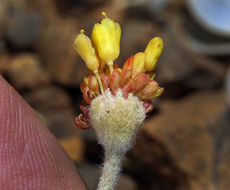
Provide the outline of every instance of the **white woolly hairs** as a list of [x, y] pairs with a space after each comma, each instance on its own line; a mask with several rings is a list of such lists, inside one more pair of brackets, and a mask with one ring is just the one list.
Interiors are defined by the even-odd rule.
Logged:
[[103, 95], [99, 96], [92, 101], [90, 109], [90, 116], [92, 125], [95, 130], [100, 143], [106, 148], [110, 148], [114, 149], [118, 151], [125, 152], [129, 149], [135, 137], [136, 132], [143, 122], [145, 118], [145, 113], [144, 109], [143, 104], [137, 97], [130, 94], [127, 99], [124, 99], [120, 90], [117, 92], [116, 96], [112, 95], [108, 89]]
[[145, 111], [143, 106], [143, 102], [139, 100], [135, 95], [130, 94], [126, 100], [122, 95], [121, 89], [118, 91], [114, 97], [108, 89], [105, 93], [97, 97], [92, 101], [90, 109], [90, 115], [92, 127], [95, 129], [99, 142], [104, 147], [105, 151], [105, 159], [101, 178], [98, 186], [98, 190], [113, 190], [117, 180], [120, 171], [120, 167], [123, 156], [131, 147], [136, 136], [136, 133], [145, 118]]

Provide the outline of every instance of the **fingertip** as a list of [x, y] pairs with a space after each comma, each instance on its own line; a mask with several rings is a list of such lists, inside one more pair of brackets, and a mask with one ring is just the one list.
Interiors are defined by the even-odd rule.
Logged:
[[0, 167], [2, 172], [0, 174], [0, 185], [2, 190], [11, 189], [39, 189], [72, 190], [70, 189], [86, 190], [86, 187], [76, 170], [74, 165], [67, 156], [54, 137], [44, 125], [37, 115], [32, 109], [14, 89], [6, 81], [0, 74], [0, 152]]

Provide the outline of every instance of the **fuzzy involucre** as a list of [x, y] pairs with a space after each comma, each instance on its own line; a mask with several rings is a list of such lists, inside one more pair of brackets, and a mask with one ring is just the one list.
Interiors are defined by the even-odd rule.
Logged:
[[125, 153], [131, 146], [135, 138], [137, 130], [142, 124], [145, 117], [145, 111], [143, 106], [143, 102], [138, 99], [138, 97], [134, 96], [130, 93], [126, 100], [122, 95], [121, 89], [120, 91], [119, 89], [115, 96], [111, 94], [111, 93], [108, 89], [105, 93], [99, 96], [92, 101], [90, 108], [90, 113], [91, 123], [96, 132], [97, 136], [99, 140], [99, 143], [103, 145], [105, 149], [111, 149], [117, 152], [121, 152]]

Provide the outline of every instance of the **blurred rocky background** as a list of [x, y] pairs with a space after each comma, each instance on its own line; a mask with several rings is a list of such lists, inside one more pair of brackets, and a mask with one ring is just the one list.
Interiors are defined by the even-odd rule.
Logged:
[[70, 157], [74, 161], [90, 190], [95, 190], [100, 171], [99, 167], [103, 158], [103, 150], [97, 143], [93, 129], [82, 131], [73, 126], [73, 118], [79, 114], [79, 106], [82, 100], [79, 85], [84, 75], [88, 73], [85, 65], [73, 48], [73, 39], [83, 27], [86, 34], [90, 36], [94, 24], [102, 18], [101, 11], [105, 11], [107, 15], [120, 23], [122, 29], [121, 48], [121, 53], [117, 63], [121, 64], [131, 55], [143, 50], [152, 37], [159, 36], [163, 39], [165, 48], [158, 64], [156, 77], [161, 86], [165, 87], [165, 93], [160, 99], [154, 100], [155, 108], [154, 112], [147, 118], [134, 147], [129, 153], [124, 161], [122, 174], [116, 190], [226, 190], [230, 188], [230, 70], [228, 71], [230, 64], [230, 16], [230, 4], [228, 0], [217, 1], [212, 0], [106, 0], [0, 0], [0, 72], [20, 93], [38, 113], [47, 126], [57, 138]]

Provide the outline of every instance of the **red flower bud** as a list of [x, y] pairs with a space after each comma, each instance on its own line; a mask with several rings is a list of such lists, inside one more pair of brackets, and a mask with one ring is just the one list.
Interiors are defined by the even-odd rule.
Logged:
[[75, 126], [79, 127], [81, 129], [86, 129], [91, 128], [91, 125], [87, 122], [86, 121], [82, 114], [79, 115], [79, 116], [74, 119], [74, 122]]
[[119, 70], [114, 70], [110, 77], [110, 88], [112, 93], [115, 94], [119, 87], [121, 76], [121, 74]]
[[131, 82], [127, 83], [122, 89], [122, 94], [124, 98], [127, 98], [129, 93], [130, 93], [132, 89], [132, 85]]
[[122, 70], [121, 74], [121, 78], [120, 85], [122, 89], [130, 80], [132, 75], [132, 71], [130, 70]]
[[148, 84], [145, 87], [140, 93], [140, 95], [141, 99], [145, 100], [155, 98], [162, 94], [163, 92], [163, 88], [159, 87], [159, 86], [157, 82], [153, 80], [149, 80]]
[[153, 109], [154, 108], [151, 100], [148, 100], [144, 102], [143, 105], [145, 109], [145, 112], [148, 113], [152, 111]]
[[83, 92], [84, 88], [87, 87], [88, 87], [89, 77], [84, 77], [83, 80], [80, 85], [80, 89], [83, 94]]
[[132, 89], [133, 94], [137, 93], [147, 85], [149, 80], [149, 75], [144, 73], [138, 73], [134, 78], [132, 84], [133, 84]]
[[92, 90], [87, 87], [85, 89], [84, 87], [83, 94], [83, 98], [86, 103], [86, 104], [90, 104], [92, 100], [96, 97], [96, 95]]
[[124, 64], [122, 70], [132, 70], [132, 67], [134, 56], [132, 56], [128, 58]]
[[104, 91], [108, 88], [109, 88], [110, 80], [110, 76], [104, 73], [103, 72], [100, 76], [102, 84]]

